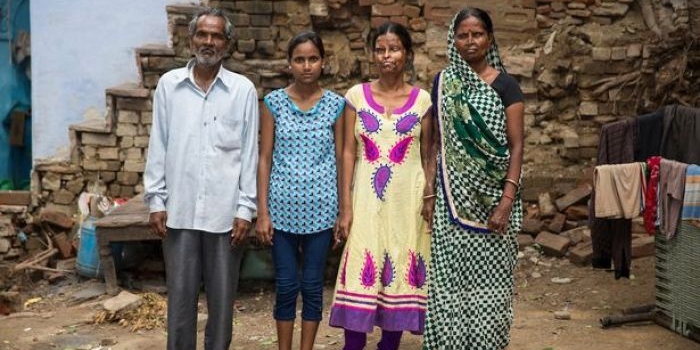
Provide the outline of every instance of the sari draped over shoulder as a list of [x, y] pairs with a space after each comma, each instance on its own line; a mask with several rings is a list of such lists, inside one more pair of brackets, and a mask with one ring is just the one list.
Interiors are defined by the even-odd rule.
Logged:
[[[438, 101], [437, 116], [441, 142], [438, 173], [451, 220], [462, 227], [484, 233], [488, 232], [486, 225], [489, 216], [501, 198], [503, 183], [508, 168], [510, 156], [507, 141], [505, 123], [505, 107], [497, 92], [477, 75], [461, 58], [458, 62], [452, 62], [440, 75], [438, 82]], [[495, 42], [489, 50], [487, 58], [492, 66], [505, 73], [499, 57]]]

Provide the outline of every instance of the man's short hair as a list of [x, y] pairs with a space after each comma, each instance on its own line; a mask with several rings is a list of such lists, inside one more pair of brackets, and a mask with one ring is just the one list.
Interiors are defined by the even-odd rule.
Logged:
[[193, 37], [196, 31], [197, 27], [197, 23], [201, 16], [214, 16], [222, 18], [225, 22], [225, 29], [224, 33], [227, 40], [231, 40], [233, 32], [233, 24], [222, 10], [217, 8], [204, 8], [193, 15], [192, 19], [189, 23], [189, 33], [190, 37]]

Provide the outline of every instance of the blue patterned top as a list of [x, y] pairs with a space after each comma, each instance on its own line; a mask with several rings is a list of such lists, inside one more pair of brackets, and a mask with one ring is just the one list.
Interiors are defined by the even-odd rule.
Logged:
[[333, 227], [338, 211], [337, 178], [334, 136], [334, 125], [344, 109], [345, 103], [344, 98], [326, 89], [318, 103], [306, 112], [298, 108], [284, 89], [278, 89], [265, 96], [264, 101], [274, 117], [275, 129], [269, 192], [269, 210], [274, 229], [292, 233], [302, 234], [318, 232]]

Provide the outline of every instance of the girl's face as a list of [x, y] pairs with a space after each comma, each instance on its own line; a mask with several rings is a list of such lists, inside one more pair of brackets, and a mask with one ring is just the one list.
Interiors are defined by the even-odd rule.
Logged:
[[317, 47], [309, 40], [298, 45], [293, 49], [291, 57], [289, 61], [290, 65], [290, 70], [296, 82], [304, 83], [308, 84], [317, 82], [322, 72], [323, 66], [323, 59]]
[[377, 37], [374, 48], [373, 47], [375, 61], [378, 66], [380, 74], [391, 74], [402, 73], [404, 72], [408, 57], [407, 53], [399, 37], [393, 33], [386, 33]]
[[479, 62], [484, 59], [491, 44], [491, 37], [480, 20], [473, 16], [465, 18], [455, 29], [455, 47], [462, 58], [468, 63]]

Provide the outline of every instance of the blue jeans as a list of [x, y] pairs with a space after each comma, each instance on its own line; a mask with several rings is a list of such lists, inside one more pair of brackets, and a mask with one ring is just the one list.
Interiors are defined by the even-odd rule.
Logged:
[[274, 319], [282, 321], [294, 320], [296, 315], [296, 302], [298, 294], [301, 290], [303, 303], [302, 310], [302, 319], [308, 321], [320, 321], [322, 317], [322, 308], [323, 282], [326, 259], [332, 236], [332, 228], [320, 232], [309, 234], [295, 234], [282, 231], [274, 230], [272, 250], [272, 254], [275, 267], [276, 291], [276, 302], [274, 310]]

